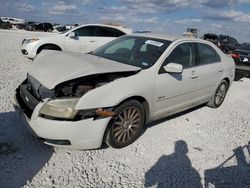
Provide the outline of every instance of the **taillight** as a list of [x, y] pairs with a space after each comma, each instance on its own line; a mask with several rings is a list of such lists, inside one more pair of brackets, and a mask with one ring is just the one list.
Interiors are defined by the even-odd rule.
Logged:
[[230, 55], [234, 58], [238, 58], [239, 59], [240, 58], [240, 54], [234, 53], [233, 53]]

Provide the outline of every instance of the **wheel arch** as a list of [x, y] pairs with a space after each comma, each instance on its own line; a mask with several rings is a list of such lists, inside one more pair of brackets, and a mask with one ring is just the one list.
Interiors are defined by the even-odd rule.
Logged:
[[[116, 105], [115, 106], [117, 107], [125, 103], [126, 102], [133, 100], [137, 101], [143, 105], [143, 107], [145, 114], [145, 121], [144, 125], [149, 121], [148, 118], [149, 120], [149, 115], [150, 111], [149, 110], [149, 106], [148, 102], [144, 97], [137, 95], [136, 96], [132, 96], [125, 99], [121, 101]], [[110, 122], [110, 120], [106, 127], [104, 132], [103, 133], [102, 139], [102, 143], [104, 143], [109, 146], [110, 146], [107, 142], [107, 135], [109, 130]]]
[[44, 48], [47, 46], [51, 46], [55, 47], [55, 49], [62, 51], [62, 48], [59, 46], [55, 44], [51, 43], [48, 43], [41, 45], [37, 50], [36, 54], [39, 54], [42, 50]]
[[231, 83], [229, 78], [227, 77], [226, 77], [222, 80], [225, 80], [229, 85], [227, 86], [230, 86]]
[[145, 123], [149, 122], [150, 110], [148, 101], [143, 97], [141, 96], [132, 96], [130, 97], [129, 97], [125, 99], [122, 101], [117, 105], [115, 106], [118, 106], [126, 102], [131, 100], [135, 100], [141, 103], [143, 106], [145, 114]]

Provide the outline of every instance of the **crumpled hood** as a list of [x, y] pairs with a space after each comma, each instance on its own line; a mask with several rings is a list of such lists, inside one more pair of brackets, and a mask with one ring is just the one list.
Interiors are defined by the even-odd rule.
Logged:
[[92, 55], [88, 54], [81, 54], [70, 52], [64, 52], [49, 50], [44, 50], [36, 57], [30, 70], [29, 74], [38, 81], [44, 86], [49, 89], [53, 89], [57, 85], [63, 82], [84, 76], [102, 73], [123, 72], [140, 70], [141, 68], [129, 65], [124, 64], [106, 59]]

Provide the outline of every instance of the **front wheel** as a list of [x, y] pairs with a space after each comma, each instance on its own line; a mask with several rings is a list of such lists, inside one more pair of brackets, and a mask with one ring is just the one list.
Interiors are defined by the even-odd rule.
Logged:
[[109, 122], [108, 126], [105, 140], [106, 144], [114, 148], [121, 148], [126, 146], [130, 144], [136, 140], [141, 134], [142, 133], [145, 121], [145, 115], [144, 110], [142, 104], [135, 100], [131, 100], [124, 103], [117, 107], [114, 111], [114, 112], [118, 114]]
[[223, 80], [217, 88], [213, 96], [207, 104], [209, 106], [213, 108], [217, 108], [222, 104], [224, 100], [229, 87], [229, 85], [227, 81]]

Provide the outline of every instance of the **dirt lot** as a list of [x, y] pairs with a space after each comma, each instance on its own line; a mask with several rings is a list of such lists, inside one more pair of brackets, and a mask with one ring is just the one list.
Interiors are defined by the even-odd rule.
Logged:
[[10, 31], [0, 30], [0, 139], [0, 187], [97, 187], [163, 187], [203, 187], [206, 183], [210, 187], [244, 187], [250, 184], [250, 163], [249, 151], [244, 147], [250, 140], [250, 79], [245, 78], [233, 83], [223, 104], [219, 109], [213, 109], [203, 106], [167, 119], [150, 124], [144, 134], [133, 144], [123, 149], [102, 148], [97, 150], [77, 151], [50, 147], [33, 138], [25, 129], [26, 124], [12, 106], [12, 99], [16, 88], [24, 79], [33, 62], [22, 56], [20, 49], [21, 40], [26, 37], [47, 34], [21, 31]]

